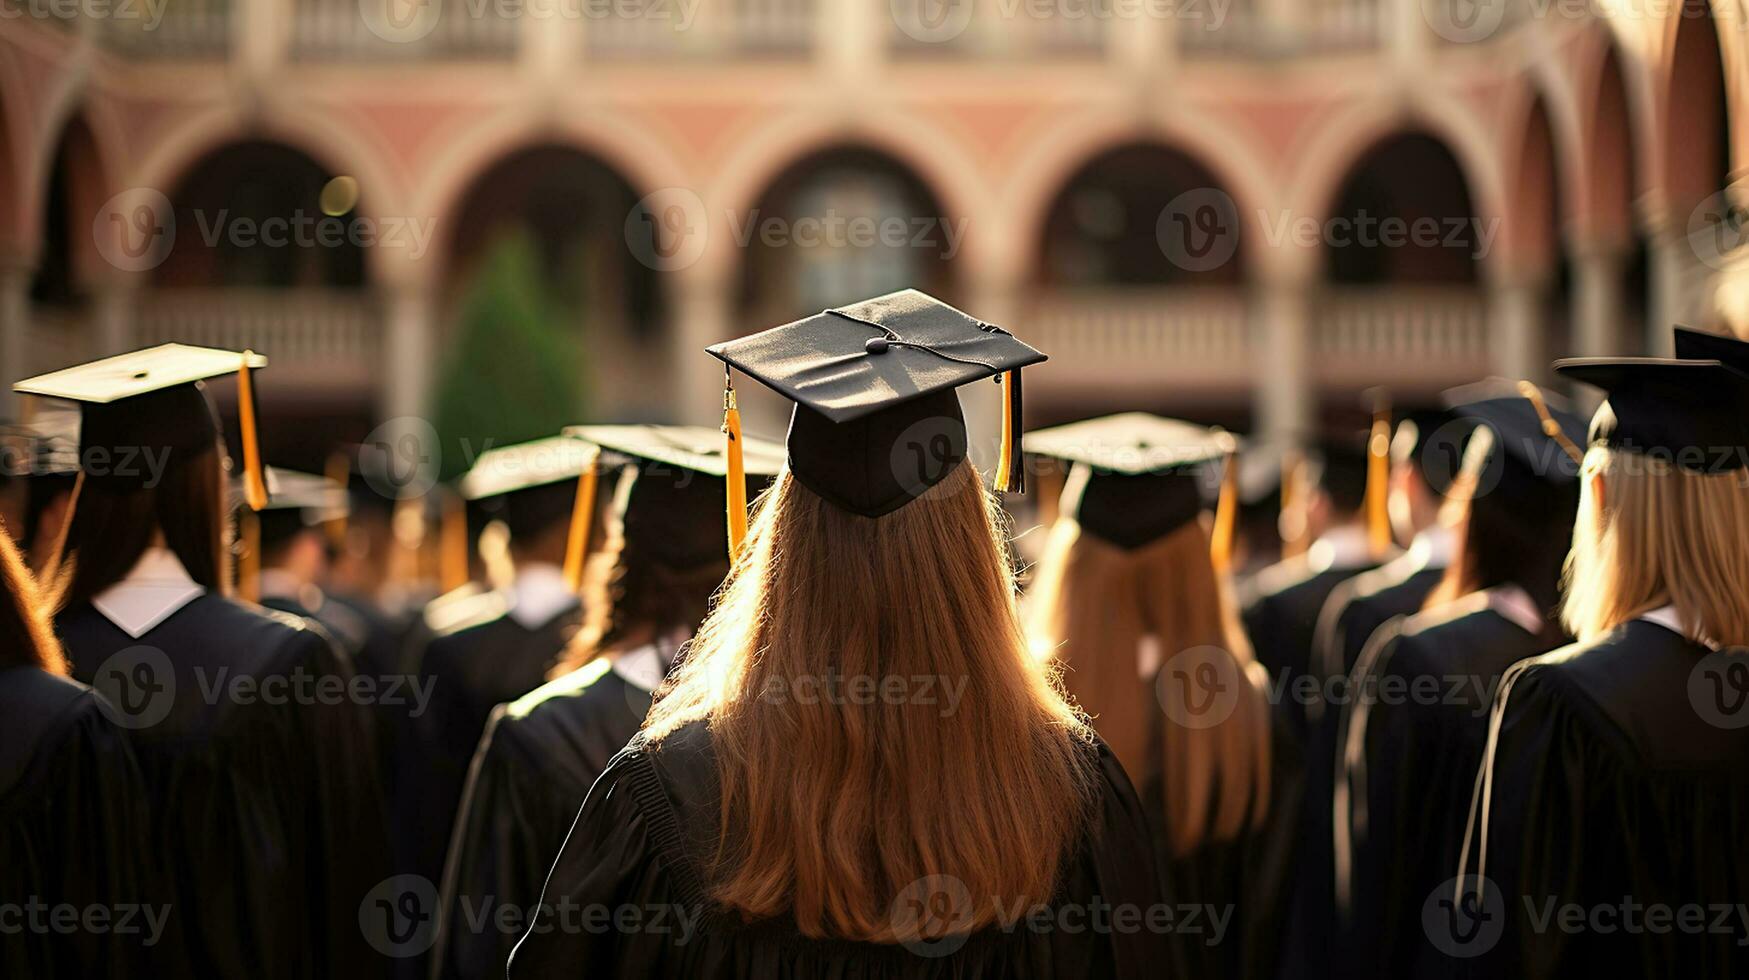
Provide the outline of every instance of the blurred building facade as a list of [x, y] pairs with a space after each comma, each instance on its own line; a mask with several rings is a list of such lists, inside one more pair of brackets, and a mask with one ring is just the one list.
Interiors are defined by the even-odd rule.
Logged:
[[[263, 393], [319, 429], [427, 413], [463, 283], [496, 231], [515, 225], [533, 237], [575, 299], [595, 416], [707, 422], [717, 410], [720, 375], [700, 347], [899, 284], [918, 284], [1020, 333], [1054, 358], [1027, 378], [1033, 422], [1130, 407], [1182, 412], [1291, 439], [1380, 381], [1412, 396], [1489, 373], [1538, 377], [1550, 355], [1662, 351], [1671, 321], [1749, 333], [1749, 327], [1749, 23], [1742, 0], [413, 0], [8, 0], [0, 28], [0, 368], [8, 380], [106, 352], [169, 340], [258, 348], [275, 359]], [[307, 217], [302, 240], [268, 244], [272, 215]]]

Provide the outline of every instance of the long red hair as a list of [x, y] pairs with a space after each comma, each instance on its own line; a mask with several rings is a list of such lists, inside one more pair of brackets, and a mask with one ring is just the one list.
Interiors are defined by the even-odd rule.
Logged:
[[54, 674], [65, 676], [68, 672], [67, 661], [51, 627], [46, 603], [36, 581], [25, 565], [7, 529], [0, 527], [0, 585], [5, 593], [0, 599], [0, 666], [35, 666]]

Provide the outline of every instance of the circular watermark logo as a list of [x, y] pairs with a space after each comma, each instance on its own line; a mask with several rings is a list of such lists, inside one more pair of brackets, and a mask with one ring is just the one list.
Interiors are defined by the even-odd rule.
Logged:
[[401, 416], [384, 422], [371, 432], [360, 445], [360, 469], [368, 486], [379, 495], [392, 499], [419, 496], [429, 492], [436, 483], [441, 457], [440, 441], [435, 429], [427, 420], [414, 416]]
[[1732, 730], [1749, 727], [1749, 647], [1730, 647], [1711, 652], [1696, 664], [1688, 679], [1688, 694], [1697, 714], [1708, 723], [1722, 729]]
[[176, 236], [176, 224], [173, 206], [164, 194], [154, 188], [136, 187], [118, 193], [105, 202], [93, 219], [92, 234], [99, 254], [115, 268], [128, 272], [140, 272], [152, 269], [163, 263], [170, 253]]
[[1213, 646], [1198, 646], [1181, 651], [1165, 662], [1156, 678], [1156, 696], [1168, 719], [1179, 726], [1194, 729], [1212, 728], [1228, 720], [1236, 709], [1244, 685], [1249, 683], [1234, 657], [1224, 649]]
[[389, 877], [372, 888], [361, 901], [358, 912], [359, 926], [367, 942], [380, 953], [391, 958], [406, 958], [422, 954], [434, 944], [437, 930], [438, 891], [429, 879], [417, 874], [402, 874]]
[[372, 34], [387, 42], [399, 44], [416, 42], [426, 37], [434, 30], [442, 15], [443, 0], [359, 0], [360, 16]]
[[92, 685], [102, 696], [99, 704], [105, 715], [119, 727], [136, 730], [148, 728], [163, 722], [175, 704], [177, 683], [172, 663], [164, 652], [154, 647], [140, 645], [122, 649], [106, 659], [93, 674]]
[[1704, 199], [1691, 213], [1686, 227], [1686, 238], [1695, 256], [1705, 264], [1715, 269], [1724, 269], [1749, 240], [1749, 205], [1733, 200], [1729, 193], [1721, 192]]
[[962, 35], [971, 23], [975, 9], [975, 0], [889, 0], [890, 13], [898, 29], [911, 39], [924, 44], [936, 44], [949, 42]]
[[[1475, 423], [1459, 420], [1446, 421], [1423, 440], [1420, 461], [1423, 476], [1429, 486], [1438, 489], [1451, 487], [1463, 471], [1471, 438], [1479, 437]], [[1473, 475], [1474, 485], [1470, 491], [1473, 497], [1485, 496], [1498, 487], [1504, 471], [1505, 453], [1500, 439], [1490, 430], [1485, 433], [1490, 439], [1485, 460]]]
[[900, 433], [892, 445], [889, 458], [892, 474], [897, 484], [907, 495], [916, 496], [945, 479], [951, 470], [965, 458], [968, 451], [966, 430], [960, 421], [946, 416], [931, 416], [913, 423]]
[[1205, 272], [1219, 268], [1232, 259], [1238, 247], [1241, 225], [1237, 206], [1228, 194], [1217, 188], [1198, 188], [1179, 194], [1164, 207], [1156, 221], [1156, 240], [1167, 260], [1174, 266], [1189, 272]]
[[671, 271], [692, 266], [704, 253], [708, 236], [708, 218], [703, 201], [697, 193], [685, 187], [669, 187], [655, 191], [641, 199], [629, 212], [624, 222], [624, 236], [628, 247], [641, 264], [657, 271]]
[[1463, 879], [1453, 878], [1436, 887], [1424, 902], [1422, 913], [1424, 931], [1432, 945], [1446, 955], [1457, 958], [1470, 958], [1487, 953], [1499, 942], [1506, 925], [1505, 902], [1497, 885], [1489, 878], [1466, 875]]
[[1424, 18], [1434, 33], [1446, 41], [1454, 43], [1472, 43], [1484, 40], [1495, 34], [1503, 24], [1510, 0], [1422, 0], [1421, 5]]
[[974, 903], [968, 887], [956, 876], [937, 874], [915, 880], [898, 893], [892, 904], [891, 922], [904, 947], [916, 955], [935, 958], [951, 955], [963, 947], [969, 937], [974, 916]]

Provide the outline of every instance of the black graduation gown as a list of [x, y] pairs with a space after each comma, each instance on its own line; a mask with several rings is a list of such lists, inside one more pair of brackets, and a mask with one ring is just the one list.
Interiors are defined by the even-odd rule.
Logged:
[[[1145, 976], [1160, 973], [1167, 956], [1159, 931], [1028, 927], [1025, 922], [1010, 931], [994, 928], [918, 951], [905, 946], [807, 939], [782, 919], [749, 925], [709, 905], [700, 870], [715, 844], [719, 810], [710, 737], [701, 723], [675, 733], [654, 750], [635, 739], [594, 786], [554, 867], [543, 897], [543, 909], [568, 909], [569, 929], [546, 910], [518, 946], [511, 962], [511, 978], [723, 978], [869, 980], [876, 978], [956, 978], [960, 980]], [[1054, 906], [1085, 911], [1113, 905], [1147, 909], [1159, 905], [1145, 819], [1125, 774], [1107, 749], [1098, 749], [1102, 789], [1085, 837], [1067, 866]], [[579, 909], [666, 910], [663, 923], [651, 916], [632, 929], [592, 928]], [[1073, 910], [1063, 921], [1083, 922]]]
[[[359, 903], [386, 875], [383, 806], [367, 709], [348, 698], [320, 695], [344, 689], [353, 672], [343, 653], [297, 618], [206, 593], [193, 599], [136, 640], [87, 603], [65, 610], [55, 623], [81, 681], [125, 662], [130, 694], [145, 697], [140, 682], [154, 685], [167, 711], [160, 720], [128, 732], [146, 779], [156, 825], [157, 847], [171, 873], [186, 962], [159, 975], [180, 977], [329, 978], [380, 976], [387, 962], [368, 945], [358, 925]], [[163, 655], [142, 673], [138, 650]]]
[[1337, 881], [1352, 947], [1349, 975], [1400, 978], [1414, 975], [1417, 962], [1436, 952], [1427, 943], [1421, 914], [1429, 895], [1450, 879], [1457, 864], [1464, 822], [1487, 728], [1487, 710], [1500, 676], [1514, 664], [1552, 646], [1538, 623], [1518, 622], [1489, 605], [1486, 595], [1460, 600], [1446, 608], [1387, 625], [1376, 634], [1355, 671], [1373, 678], [1370, 696], [1349, 706], [1343, 732], [1344, 767], [1339, 771], [1337, 829], [1348, 828], [1351, 851], [1337, 848]]
[[[1500, 908], [1484, 906], [1502, 924], [1497, 941], [1488, 946], [1488, 933], [1461, 922], [1454, 934], [1473, 937], [1482, 955], [1448, 961], [1470, 975], [1591, 978], [1605, 976], [1717, 978], [1749, 976], [1749, 848], [1743, 844], [1749, 816], [1749, 688], [1741, 682], [1749, 652], [1711, 653], [1661, 625], [1634, 620], [1593, 643], [1568, 647], [1526, 662], [1504, 678], [1495, 704], [1506, 703], [1493, 769], [1485, 870], [1473, 856], [1466, 873], [1482, 873], [1500, 891]], [[1580, 929], [1560, 927], [1567, 907], [1578, 909]]]
[[417, 789], [403, 800], [414, 809], [401, 815], [398, 825], [412, 830], [412, 869], [435, 883], [440, 879], [449, 840], [468, 775], [468, 768], [493, 707], [518, 699], [542, 684], [580, 621], [581, 607], [575, 601], [536, 627], [528, 628], [508, 613], [507, 598], [500, 593], [487, 593], [475, 600], [486, 614], [465, 618], [433, 638], [424, 649], [418, 671], [420, 682], [430, 686], [430, 704], [420, 719], [416, 719]]
[[[179, 913], [152, 865], [151, 813], [141, 772], [122, 732], [103, 715], [97, 694], [84, 685], [27, 665], [0, 669], [0, 901], [11, 906], [0, 942], [0, 976], [11, 978], [144, 978], [158, 976], [153, 964], [177, 941], [171, 917]], [[58, 931], [53, 924], [69, 908], [83, 920], [86, 910], [102, 910], [106, 919], [97, 930]]]
[[1332, 591], [1319, 617], [1312, 655], [1319, 692], [1303, 706], [1307, 716], [1301, 808], [1300, 851], [1289, 892], [1289, 910], [1280, 976], [1307, 980], [1332, 976], [1333, 962], [1347, 952], [1340, 938], [1336, 916], [1332, 810], [1336, 744], [1342, 699], [1347, 698], [1342, 684], [1371, 633], [1391, 619], [1416, 613], [1444, 574], [1444, 568], [1426, 566], [1413, 550], [1384, 565], [1343, 582]]
[[1312, 672], [1311, 656], [1318, 617], [1331, 593], [1342, 583], [1366, 569], [1353, 567], [1314, 569], [1303, 558], [1288, 560], [1266, 568], [1247, 582], [1242, 594], [1242, 620], [1259, 662], [1268, 670], [1273, 701], [1295, 731], [1303, 730], [1305, 722], [1304, 703], [1291, 695], [1296, 685]]
[[536, 906], [547, 875], [594, 781], [638, 730], [651, 704], [651, 692], [626, 680], [605, 657], [549, 683], [517, 701], [494, 710], [473, 762], [447, 861], [441, 895], [442, 917], [433, 956], [435, 977], [461, 979], [502, 977], [521, 929], [502, 929], [492, 915], [505, 906], [524, 912]]

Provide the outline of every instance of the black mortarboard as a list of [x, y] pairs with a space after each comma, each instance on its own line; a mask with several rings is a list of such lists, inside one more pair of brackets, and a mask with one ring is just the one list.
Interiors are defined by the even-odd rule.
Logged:
[[[90, 486], [131, 490], [141, 488], [152, 474], [174, 466], [212, 447], [221, 432], [215, 411], [203, 393], [201, 381], [238, 372], [245, 472], [250, 506], [258, 510], [268, 502], [256, 441], [256, 418], [251, 373], [267, 365], [267, 359], [255, 353], [166, 344], [75, 366], [15, 383], [14, 391], [77, 402], [81, 405], [80, 463]], [[148, 466], [142, 454], [164, 462]]]
[[593, 449], [565, 436], [555, 436], [484, 451], [457, 484], [461, 497], [470, 502], [499, 500], [499, 512], [510, 529], [512, 539], [531, 536], [573, 515], [577, 480], [587, 471], [593, 472], [596, 454]]
[[[903, 290], [712, 346], [707, 351], [795, 402], [787, 443], [789, 467], [800, 483], [841, 509], [876, 518], [903, 506], [949, 475], [967, 455], [967, 432], [955, 388], [986, 378], [999, 377], [1007, 386], [1002, 460], [996, 481], [1003, 490], [1020, 490], [1021, 472], [1017, 457], [1020, 416], [1020, 369], [1047, 358], [1002, 328], [985, 323], [916, 290]], [[737, 437], [739, 420], [731, 389], [726, 393], [725, 430]]]
[[1075, 463], [1063, 490], [1061, 513], [1074, 519], [1085, 531], [1121, 548], [1134, 549], [1152, 543], [1197, 518], [1204, 507], [1204, 481], [1200, 468], [1225, 457], [1234, 450], [1235, 439], [1221, 430], [1143, 413], [1125, 413], [1065, 425], [1029, 434], [1023, 443], [1027, 452]]
[[0, 474], [29, 478], [75, 476], [79, 470], [79, 412], [71, 408], [54, 409], [46, 402], [28, 421], [0, 426]]
[[[720, 431], [696, 426], [635, 425], [585, 425], [568, 427], [565, 434], [626, 458], [636, 470], [631, 479], [622, 481], [615, 505], [627, 537], [670, 569], [683, 570], [728, 559], [728, 539], [724, 515], [728, 502], [725, 481], [729, 463]], [[747, 496], [757, 495], [785, 465], [783, 446], [749, 437], [743, 439], [744, 469]]]
[[1699, 360], [1716, 360], [1741, 372], [1749, 373], [1749, 342], [1732, 337], [1679, 326], [1674, 329], [1675, 354], [1678, 359]]
[[1488, 465], [1501, 467], [1488, 478], [1499, 477], [1497, 488], [1509, 493], [1520, 491], [1534, 492], [1537, 482], [1559, 486], [1576, 482], [1586, 434], [1585, 423], [1568, 409], [1565, 400], [1526, 381], [1514, 383], [1501, 379], [1492, 379], [1448, 390], [1442, 396], [1453, 415], [1487, 426], [1492, 435], [1491, 451], [1500, 461]]
[[1749, 464], [1749, 374], [1718, 360], [1646, 358], [1572, 358], [1554, 362], [1559, 374], [1604, 389], [1608, 398], [1591, 420], [1589, 443], [1665, 459], [1692, 471], [1706, 473], [1738, 470]]
[[[261, 543], [264, 548], [271, 548], [290, 539], [302, 531], [323, 526], [329, 522], [345, 519], [350, 514], [350, 499], [345, 485], [328, 477], [270, 466], [264, 472], [271, 502], [258, 514]], [[240, 495], [242, 488], [238, 483], [232, 490]]]

